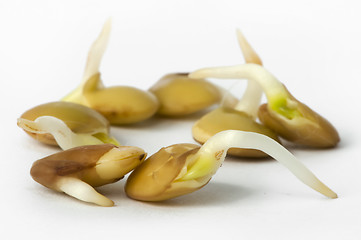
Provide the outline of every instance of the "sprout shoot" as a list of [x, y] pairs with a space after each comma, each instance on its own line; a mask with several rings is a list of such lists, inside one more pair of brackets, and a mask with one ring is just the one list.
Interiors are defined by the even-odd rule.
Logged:
[[[99, 72], [100, 64], [108, 44], [110, 36], [111, 28], [111, 19], [108, 19], [105, 23], [101, 32], [98, 37], [93, 43], [89, 50], [87, 60], [86, 66], [84, 71], [82, 81], [80, 85], [73, 91], [62, 99], [64, 101], [73, 102], [86, 105], [86, 100], [83, 95], [83, 86], [87, 83], [88, 79]], [[100, 87], [104, 85], [99, 81]]]
[[159, 106], [158, 100], [156, 98], [152, 93], [138, 89], [134, 87], [124, 86], [105, 87], [102, 81], [101, 81], [99, 69], [101, 61], [108, 44], [111, 30], [111, 21], [110, 19], [105, 23], [102, 31], [89, 50], [87, 62], [82, 82], [76, 89], [62, 99], [64, 101], [79, 103], [94, 109], [99, 112], [108, 119], [111, 124], [129, 124], [139, 122], [149, 118], [155, 114]]
[[[257, 117], [258, 108], [260, 104], [262, 95], [262, 89], [259, 84], [255, 81], [247, 81], [247, 87], [245, 92], [241, 99], [234, 108], [237, 111], [246, 113], [254, 119], [258, 118]], [[258, 55], [255, 51], [241, 32], [241, 31], [237, 29], [237, 36], [238, 42], [244, 57], [246, 63], [252, 63], [257, 64], [262, 66], [262, 61]]]

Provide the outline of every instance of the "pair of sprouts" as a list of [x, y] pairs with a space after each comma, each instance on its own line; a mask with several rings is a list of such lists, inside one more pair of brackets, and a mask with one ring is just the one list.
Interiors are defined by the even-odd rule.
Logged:
[[201, 147], [194, 144], [176, 144], [161, 149], [144, 161], [146, 154], [142, 149], [135, 147], [115, 146], [111, 144], [90, 145], [71, 148], [36, 161], [31, 168], [31, 175], [33, 179], [44, 186], [59, 192], [63, 192], [80, 200], [104, 206], [113, 206], [114, 202], [98, 192], [93, 188], [118, 181], [126, 174], [134, 170], [129, 176], [125, 185], [125, 192], [132, 199], [143, 201], [163, 201], [194, 192], [207, 184], [223, 163], [229, 148], [238, 148], [255, 149], [265, 152], [277, 160], [286, 167], [298, 178], [304, 183], [313, 189], [330, 198], [337, 198], [337, 194], [330, 189], [288, 151], [274, 140], [262, 134], [232, 130], [220, 132], [213, 136]]
[[[340, 139], [337, 131], [332, 124], [323, 117], [301, 102], [291, 95], [287, 88], [274, 76], [262, 66], [262, 62], [240, 32], [238, 32], [238, 39], [246, 60], [246, 64], [233, 66], [208, 68], [197, 70], [188, 75], [192, 78], [248, 79], [248, 86], [243, 97], [233, 109], [226, 106], [220, 108], [204, 116], [192, 128], [193, 136], [198, 142], [203, 143], [211, 136], [220, 131], [228, 129], [233, 129], [258, 132], [266, 135], [278, 141], [277, 135], [287, 140], [297, 144], [310, 147], [325, 148], [336, 146]], [[253, 152], [244, 152], [241, 150], [232, 150], [230, 154], [241, 156], [263, 156]], [[264, 91], [268, 102], [259, 106], [261, 98], [260, 90]], [[258, 116], [262, 125], [255, 121]]]
[[52, 102], [37, 106], [25, 112], [18, 120], [18, 124], [24, 131], [37, 140], [43, 143], [51, 145], [57, 145], [64, 150], [34, 162], [30, 172], [33, 179], [44, 186], [59, 192], [63, 192], [80, 200], [104, 206], [113, 206], [114, 202], [96, 191], [94, 187], [97, 187], [118, 181], [144, 161], [146, 154], [143, 149], [131, 146], [120, 146], [116, 139], [109, 136], [109, 121], [99, 113], [94, 110], [79, 104], [64, 102]]

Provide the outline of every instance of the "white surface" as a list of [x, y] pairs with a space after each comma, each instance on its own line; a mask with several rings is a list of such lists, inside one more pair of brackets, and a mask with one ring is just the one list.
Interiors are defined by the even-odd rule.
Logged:
[[[56, 1], [0, 1], [0, 56], [1, 74], [0, 103], [2, 118], [0, 185], [1, 235], [9, 239], [31, 238], [48, 239], [198, 239], [361, 239], [361, 204], [360, 119], [361, 33], [358, 1], [252, 1]], [[327, 199], [302, 184], [277, 162], [271, 160], [258, 162], [228, 158], [223, 166], [208, 185], [198, 192], [163, 203], [148, 204], [127, 199], [123, 190], [124, 180], [99, 190], [116, 202], [116, 207], [105, 208], [83, 203], [65, 195], [50, 191], [32, 180], [29, 173], [32, 162], [60, 150], [36, 143], [16, 126], [16, 119], [24, 111], [36, 105], [61, 98], [78, 84], [81, 78], [88, 49], [109, 16], [113, 16], [113, 29], [110, 42], [101, 69], [105, 85], [130, 85], [146, 89], [164, 74], [172, 72], [189, 71], [204, 67], [244, 63], [236, 41], [235, 28], [240, 28], [264, 61], [264, 65], [284, 83], [295, 96], [331, 121], [339, 131], [342, 140], [338, 148], [330, 150], [289, 149], [323, 181], [340, 195], [336, 200]], [[141, 146], [150, 154], [167, 145], [183, 142], [193, 142], [190, 128], [200, 114], [183, 119], [153, 119], [138, 125], [112, 128], [112, 133], [124, 144]], [[231, 86], [235, 81], [218, 81], [225, 87]]]

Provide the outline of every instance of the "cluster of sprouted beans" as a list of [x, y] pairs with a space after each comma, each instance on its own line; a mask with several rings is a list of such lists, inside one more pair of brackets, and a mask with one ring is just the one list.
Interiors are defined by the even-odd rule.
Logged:
[[[100, 34], [90, 49], [83, 78], [80, 85], [59, 101], [42, 104], [23, 113], [17, 122], [18, 126], [35, 139], [43, 143], [60, 146], [61, 151], [34, 162], [30, 172], [33, 179], [44, 186], [59, 192], [63, 192], [80, 200], [104, 206], [114, 206], [113, 201], [97, 192], [94, 187], [116, 182], [129, 173], [125, 186], [126, 195], [133, 199], [143, 201], [163, 201], [193, 192], [205, 186], [221, 166], [227, 154], [238, 157], [259, 158], [270, 156], [277, 160], [286, 167], [305, 184], [329, 198], [338, 198], [336, 194], [323, 183], [285, 148], [281, 144], [281, 138], [296, 144], [316, 148], [328, 148], [335, 147], [339, 141], [338, 133], [328, 121], [292, 96], [285, 86], [274, 76], [262, 66], [262, 61], [241, 33], [237, 32], [238, 40], [246, 63], [241, 65], [200, 69], [190, 73], [176, 73], [165, 75], [147, 91], [132, 87], [124, 86], [106, 87], [102, 82], [99, 67], [109, 39], [112, 21], [108, 20]], [[188, 143], [176, 144], [165, 147], [146, 159], [147, 155], [143, 149], [135, 146], [122, 146], [110, 133], [110, 125], [121, 125], [134, 123], [146, 120], [156, 114], [166, 117], [182, 117], [205, 109], [215, 104], [219, 106], [206, 114], [193, 125], [192, 132], [193, 138], [202, 145]], [[240, 100], [205, 78], [228, 79], [248, 79], [246, 91]], [[266, 96], [267, 103], [260, 105], [263, 92]]]

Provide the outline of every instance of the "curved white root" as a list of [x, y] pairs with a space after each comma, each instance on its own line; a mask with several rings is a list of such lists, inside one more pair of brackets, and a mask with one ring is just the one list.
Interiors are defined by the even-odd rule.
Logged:
[[58, 186], [59, 190], [73, 197], [83, 201], [93, 203], [102, 206], [106, 207], [110, 207], [114, 205], [114, 202], [106, 197], [97, 192], [93, 187], [85, 182], [80, 180], [80, 179], [68, 177], [65, 177], [58, 180], [57, 184], [57, 188]]
[[[215, 170], [221, 165], [229, 148], [244, 148], [261, 150], [269, 155], [289, 169], [298, 179], [310, 187], [324, 195], [330, 198], [337, 198], [337, 194], [335, 193], [319, 180], [309, 169], [284, 147], [274, 140], [264, 135], [252, 132], [246, 132], [234, 130], [228, 130], [219, 133], [210, 138], [199, 150], [195, 157], [201, 158], [202, 155], [210, 156], [223, 151], [223, 154], [220, 160], [216, 161], [217, 168]], [[208, 158], [203, 158], [207, 160]]]

